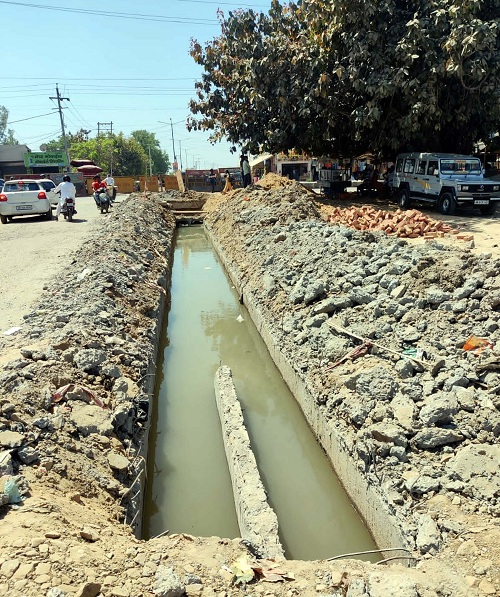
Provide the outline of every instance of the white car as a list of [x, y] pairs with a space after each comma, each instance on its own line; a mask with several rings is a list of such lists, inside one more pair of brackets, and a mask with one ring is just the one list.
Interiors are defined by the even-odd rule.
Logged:
[[56, 184], [50, 179], [39, 179], [38, 181], [43, 187], [52, 206], [53, 205], [57, 205], [60, 195], [54, 192], [55, 187], [56, 189]]
[[36, 180], [23, 179], [6, 181], [0, 195], [0, 220], [2, 224], [5, 224], [14, 217], [26, 215], [42, 215], [45, 219], [52, 220], [52, 209], [50, 201], [44, 188], [40, 182]]

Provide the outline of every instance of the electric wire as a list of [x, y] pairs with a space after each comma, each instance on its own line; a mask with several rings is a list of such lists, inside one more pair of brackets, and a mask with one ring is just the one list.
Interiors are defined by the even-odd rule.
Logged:
[[165, 22], [170, 23], [194, 25], [217, 25], [219, 21], [210, 19], [200, 19], [198, 20], [187, 17], [170, 17], [162, 15], [158, 15], [137, 13], [124, 13], [120, 12], [96, 10], [77, 8], [72, 8], [60, 6], [52, 6], [22, 2], [16, 2], [9, 0], [0, 0], [0, 4], [6, 4], [38, 9], [65, 12], [84, 15], [117, 18], [144, 21]]
[[45, 116], [54, 114], [54, 112], [49, 112], [51, 113], [48, 113], [31, 117], [17, 120], [8, 122], [5, 124], [9, 125], [28, 120], [44, 117]]

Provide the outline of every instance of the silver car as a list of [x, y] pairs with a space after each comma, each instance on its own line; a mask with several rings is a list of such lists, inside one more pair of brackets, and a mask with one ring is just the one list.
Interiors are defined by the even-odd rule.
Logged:
[[52, 220], [52, 210], [50, 201], [44, 188], [37, 180], [14, 180], [6, 181], [0, 194], [0, 220], [3, 225], [15, 217], [27, 215], [40, 215], [49, 220]]

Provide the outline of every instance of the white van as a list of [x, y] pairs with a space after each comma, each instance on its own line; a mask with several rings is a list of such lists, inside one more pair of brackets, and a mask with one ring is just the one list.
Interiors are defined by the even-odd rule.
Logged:
[[397, 195], [399, 206], [404, 209], [408, 208], [412, 201], [427, 202], [437, 206], [441, 213], [449, 215], [453, 214], [457, 205], [466, 205], [477, 208], [485, 215], [491, 215], [495, 212], [496, 206], [500, 199], [500, 182], [484, 178], [484, 174], [480, 160], [476, 157], [457, 154], [431, 153], [417, 153], [398, 154], [394, 174], [393, 189]]

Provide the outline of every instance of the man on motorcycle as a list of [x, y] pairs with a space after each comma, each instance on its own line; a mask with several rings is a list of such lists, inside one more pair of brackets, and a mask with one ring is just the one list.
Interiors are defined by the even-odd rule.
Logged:
[[55, 220], [58, 221], [59, 216], [67, 198], [72, 198], [74, 203], [75, 208], [74, 213], [76, 213], [76, 188], [71, 181], [70, 176], [65, 175], [61, 183], [55, 187], [54, 192], [61, 194], [57, 206], [56, 211], [56, 215]]
[[99, 194], [103, 192], [106, 193], [107, 188], [105, 182], [101, 180], [99, 175], [95, 175], [93, 178], [92, 189], [93, 187], [93, 196], [97, 206], [99, 209], [100, 203]]

